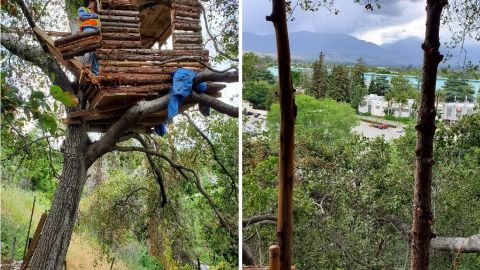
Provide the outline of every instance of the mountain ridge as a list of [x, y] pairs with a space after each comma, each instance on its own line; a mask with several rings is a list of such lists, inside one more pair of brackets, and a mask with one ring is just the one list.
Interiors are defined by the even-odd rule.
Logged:
[[[304, 31], [289, 33], [292, 57], [300, 59], [311, 60], [317, 59], [320, 52], [324, 53], [326, 62], [351, 64], [356, 62], [358, 58], [362, 57], [369, 65], [384, 66], [421, 66], [423, 58], [423, 54], [420, 46], [422, 42], [419, 38], [413, 37], [405, 38], [393, 43], [378, 45], [374, 43], [362, 40], [347, 34], [339, 33], [316, 33]], [[275, 34], [262, 35], [245, 32], [243, 34], [243, 50], [255, 52], [259, 53], [272, 54], [276, 53]], [[471, 46], [467, 48], [469, 58], [475, 63], [480, 62], [480, 46]], [[456, 60], [452, 58], [449, 62], [441, 64], [444, 65], [454, 65]], [[442, 49], [443, 53], [449, 52]]]

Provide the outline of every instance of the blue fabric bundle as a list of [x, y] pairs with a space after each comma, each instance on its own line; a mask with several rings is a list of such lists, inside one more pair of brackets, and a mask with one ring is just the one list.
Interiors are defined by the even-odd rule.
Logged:
[[192, 88], [196, 91], [202, 93], [207, 90], [207, 84], [203, 82], [194, 86], [193, 81], [197, 73], [194, 71], [182, 68], [178, 68], [175, 72], [171, 74], [172, 78], [172, 86], [170, 90], [170, 95], [167, 112], [168, 112], [167, 122], [155, 127], [155, 133], [161, 136], [165, 135], [167, 131], [166, 124], [170, 122], [178, 113], [179, 108], [184, 99], [191, 94]]

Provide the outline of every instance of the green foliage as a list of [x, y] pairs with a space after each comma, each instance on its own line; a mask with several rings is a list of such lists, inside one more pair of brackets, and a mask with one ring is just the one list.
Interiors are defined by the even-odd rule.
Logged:
[[458, 101], [462, 101], [467, 100], [473, 103], [475, 93], [473, 87], [469, 84], [465, 78], [462, 73], [453, 73], [447, 80], [442, 90], [445, 91], [445, 100], [449, 102]]
[[391, 87], [390, 83], [388, 81], [385, 76], [380, 76], [375, 79], [376, 80], [372, 79], [372, 82], [371, 80], [369, 88], [368, 90], [369, 94], [376, 94], [380, 96], [384, 96], [389, 90], [390, 92]]
[[243, 81], [249, 81], [253, 79], [253, 75], [256, 71], [256, 67], [259, 63], [259, 58], [255, 53], [249, 52], [244, 54], [243, 55], [242, 69], [243, 73]]
[[30, 238], [33, 234], [41, 215], [46, 209], [45, 205], [49, 204], [42, 197], [42, 196], [33, 192], [2, 184], [1, 189], [2, 194], [1, 199], [1, 222], [2, 228], [1, 232], [2, 252], [2, 258], [10, 258], [12, 251], [12, 246], [14, 238], [16, 238], [15, 253], [15, 259], [19, 260], [22, 258], [27, 235], [29, 222], [34, 196], [37, 196], [34, 215], [30, 232]]
[[350, 80], [348, 68], [344, 65], [333, 65], [331, 73], [328, 78], [328, 82], [329, 82], [326, 94], [325, 96], [333, 99], [340, 102], [350, 102], [350, 89], [351, 85]]
[[247, 53], [243, 55], [243, 99], [250, 101], [256, 109], [268, 109], [273, 102], [277, 99], [275, 94], [278, 88], [276, 81], [272, 74], [264, 67], [266, 66], [260, 64], [260, 58], [253, 53]]
[[[191, 175], [187, 173], [188, 180], [162, 160], [155, 158], [155, 162], [161, 169], [168, 199], [167, 205], [161, 209], [159, 198], [159, 187], [151, 170], [142, 153], [111, 153], [103, 158], [94, 170], [102, 170], [102, 164], [108, 164], [105, 177], [81, 202], [79, 218], [79, 229], [93, 237], [97, 237], [101, 243], [105, 253], [126, 254], [125, 246], [135, 246], [139, 243], [144, 247], [148, 244], [148, 256], [145, 250], [136, 248], [137, 252], [143, 254], [141, 257], [130, 255], [128, 261], [134, 266], [139, 264], [150, 269], [194, 269], [198, 258], [202, 264], [212, 266], [225, 264], [234, 267], [237, 263], [237, 239], [231, 237], [228, 230], [220, 224], [211, 206], [197, 188]], [[207, 119], [196, 114], [189, 114], [210, 139], [216, 149], [217, 157], [235, 179], [230, 179], [219, 164], [213, 157], [210, 147], [194, 128], [185, 121], [178, 121], [165, 138], [154, 137], [159, 152], [171, 157], [175, 162], [197, 171], [204, 189], [216, 205], [216, 209], [222, 212], [232, 223], [237, 220], [238, 206], [235, 199], [236, 193], [232, 191], [232, 180], [237, 184], [238, 166], [238, 129], [237, 120], [214, 113]], [[124, 145], [131, 145], [130, 141]]]
[[312, 77], [311, 84], [309, 88], [307, 88], [307, 94], [308, 94], [318, 99], [321, 98], [325, 97], [327, 90], [328, 85], [327, 76], [328, 76], [326, 66], [324, 60], [324, 55], [325, 54], [321, 53], [318, 60], [314, 62], [313, 67], [313, 72]]
[[[380, 138], [368, 139], [348, 134], [350, 129], [336, 122], [342, 118], [324, 109], [335, 105], [323, 106], [314, 102], [322, 102], [309, 97], [306, 103], [302, 94], [296, 97], [298, 109], [296, 132], [296, 173], [294, 195], [294, 263], [298, 269], [402, 269], [409, 257], [408, 236], [401, 230], [402, 226], [410, 226], [414, 175], [416, 134], [412, 125], [406, 129], [405, 135], [389, 143]], [[476, 113], [451, 126], [439, 125], [435, 140], [434, 154], [436, 162], [434, 172], [432, 202], [435, 208], [435, 218], [434, 231], [440, 236], [468, 236], [479, 233], [480, 212], [476, 210], [476, 205], [480, 204], [479, 189], [480, 143], [480, 114]], [[244, 216], [248, 217], [264, 213], [275, 213], [278, 170], [278, 107], [274, 105], [268, 119], [268, 126], [276, 135], [259, 137], [244, 136]], [[265, 252], [275, 240], [275, 226], [257, 224], [246, 227], [244, 236], [258, 262], [265, 264], [268, 259]], [[476, 269], [480, 267], [478, 256], [470, 253], [452, 257], [448, 252], [432, 251], [431, 269], [447, 269], [455, 258], [459, 269]], [[325, 115], [322, 122], [302, 117], [304, 110], [319, 117]], [[322, 132], [334, 128], [338, 128], [333, 140], [324, 138]]]
[[[296, 129], [296, 138], [301, 142], [308, 142], [314, 143], [320, 141], [331, 141], [348, 137], [351, 129], [357, 121], [354, 110], [348, 104], [337, 102], [331, 99], [324, 99], [318, 100], [307, 95], [297, 95], [295, 99], [297, 108]], [[278, 104], [274, 104], [269, 112], [267, 116], [267, 126], [272, 134], [278, 133], [280, 113]], [[277, 137], [275, 134], [273, 137]]]
[[239, 5], [238, 1], [231, 1], [216, 0], [203, 3], [207, 16], [208, 24], [210, 31], [214, 36], [219, 36], [216, 38], [218, 50], [215, 60], [219, 62], [230, 59], [234, 59], [238, 58], [239, 52], [239, 33], [238, 29], [239, 15]]
[[42, 91], [36, 90], [31, 90], [28, 98], [23, 97], [22, 92], [17, 88], [8, 83], [6, 75], [4, 72], [0, 73], [1, 93], [1, 107], [2, 119], [12, 125], [18, 125], [21, 127], [26, 124], [26, 121], [34, 120], [38, 121], [38, 125], [42, 131], [52, 134], [56, 134], [58, 129], [57, 119], [56, 115], [58, 111], [58, 106], [54, 101], [53, 106]]
[[266, 109], [270, 107], [274, 100], [275, 94], [277, 88], [273, 85], [272, 85], [265, 81], [249, 81], [244, 83], [243, 88], [243, 98], [253, 103], [256, 108], [262, 109]]
[[77, 106], [79, 102], [77, 98], [73, 93], [69, 92], [64, 92], [60, 87], [56, 85], [52, 85], [50, 88], [50, 95], [56, 100], [68, 107], [73, 107]]

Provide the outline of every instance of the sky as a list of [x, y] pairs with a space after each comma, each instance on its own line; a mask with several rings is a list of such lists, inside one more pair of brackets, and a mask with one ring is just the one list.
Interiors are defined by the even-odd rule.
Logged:
[[[305, 31], [323, 33], [340, 33], [349, 34], [363, 40], [380, 45], [395, 42], [401, 39], [409, 37], [416, 37], [423, 38], [425, 31], [425, 0], [381, 0], [382, 7], [373, 11], [366, 11], [363, 5], [353, 3], [353, 0], [336, 0], [335, 6], [340, 12], [337, 16], [323, 8], [316, 12], [307, 12], [297, 8], [293, 14], [294, 21], [288, 21], [289, 32]], [[271, 1], [265, 0], [243, 0], [243, 32], [247, 32], [259, 34], [266, 34], [273, 33], [273, 25], [265, 20], [265, 16], [271, 14]]]

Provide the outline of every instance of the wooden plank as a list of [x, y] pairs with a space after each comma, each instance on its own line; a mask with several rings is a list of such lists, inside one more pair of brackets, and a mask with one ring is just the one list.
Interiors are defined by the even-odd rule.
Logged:
[[[75, 59], [71, 59], [67, 60], [63, 59], [62, 55], [55, 46], [52, 38], [48, 36], [45, 32], [36, 26], [32, 29], [38, 37], [44, 41], [48, 48], [51, 54], [63, 65], [78, 78], [82, 69], [84, 65], [79, 61]], [[88, 70], [88, 74], [87, 75], [90, 81], [94, 84], [98, 84], [96, 77], [92, 72]]]
[[175, 21], [173, 22], [174, 28], [174, 30], [191, 31], [196, 32], [200, 32], [202, 28], [201, 28], [200, 24], [187, 22], [185, 21]]
[[140, 37], [139, 33], [102, 33], [102, 39], [105, 40], [119, 40], [136, 41], [140, 41], [141, 37]]
[[110, 9], [108, 10], [101, 9], [96, 12], [100, 15], [117, 16], [118, 16], [139, 17], [140, 15], [139, 11], [134, 11], [116, 10], [112, 10]]
[[120, 48], [130, 48], [132, 49], [141, 47], [141, 45], [140, 41], [127, 41], [109, 40], [104, 40], [102, 41], [104, 49], [105, 48], [109, 48], [113, 49]]
[[[102, 66], [107, 66], [128, 67], [139, 67], [154, 66], [158, 66], [159, 64], [158, 62], [138, 62], [130, 61], [126, 62], [124, 61], [115, 61], [103, 60], [98, 63]], [[196, 69], [202, 69], [205, 67], [204, 66], [197, 62], [193, 62], [182, 61], [184, 62], [180, 62], [162, 63], [161, 65], [164, 67], [180, 67]]]
[[62, 37], [69, 36], [73, 33], [69, 32], [65, 32], [53, 31], [45, 31], [47, 35], [55, 37]]
[[[97, 53], [98, 58], [99, 60], [122, 61], [131, 61], [135, 62], [136, 61], [140, 62], [149, 61], [159, 61], [159, 62], [171, 60], [177, 57], [175, 57], [163, 55], [143, 55], [131, 54], [115, 53], [109, 54]], [[208, 62], [210, 58], [206, 57], [199, 57], [192, 55], [193, 56], [188, 56], [188, 57], [196, 59], [203, 62]], [[183, 61], [192, 61], [190, 60], [180, 60]]]
[[140, 74], [118, 73], [105, 73], [98, 77], [101, 84], [104, 85], [116, 84], [123, 85], [151, 84], [159, 83], [163, 83], [171, 81], [170, 75], [166, 74], [157, 74], [155, 77], [150, 74]]
[[61, 45], [55, 46], [63, 53], [67, 51], [73, 50], [73, 49], [98, 43], [102, 42], [101, 41], [101, 37], [100, 35], [96, 35], [94, 36], [90, 36], [80, 40], [76, 40], [68, 43], [64, 43]]
[[169, 74], [175, 71], [176, 69], [175, 67], [147, 66], [134, 67], [126, 66], [128, 67], [110, 66], [100, 66], [100, 75], [105, 72], [106, 73], [113, 73], [118, 72], [133, 73], [154, 74]]
[[96, 36], [100, 36], [100, 30], [94, 30], [96, 31], [84, 32], [78, 34], [67, 36], [63, 38], [58, 39], [54, 41], [54, 45], [57, 47], [73, 42], [84, 39], [89, 37]]
[[76, 48], [68, 52], [66, 52], [63, 54], [63, 58], [66, 59], [70, 59], [76, 56], [78, 56], [82, 55], [86, 53], [92, 52], [101, 47], [102, 45], [101, 43], [97, 43], [95, 44], [87, 45], [82, 47]]
[[192, 50], [169, 50], [147, 49], [119, 49], [104, 48], [97, 50], [98, 54], [111, 54], [115, 53], [124, 54], [149, 55], [160, 55], [181, 57], [182, 56], [208, 56], [209, 52], [203, 48], [200, 50], [190, 51]]
[[140, 22], [138, 17], [122, 16], [103, 15], [99, 15], [102, 25], [106, 22], [118, 22], [122, 23], [139, 24], [139, 22]]
[[130, 23], [112, 22], [102, 22], [102, 27], [116, 27], [129, 28], [138, 29], [140, 28], [140, 24], [138, 23]]
[[140, 33], [140, 29], [138, 28], [126, 28], [110, 26], [102, 26], [102, 33]]
[[42, 230], [47, 217], [47, 213], [43, 213], [37, 226], [36, 230], [34, 234], [31, 242], [29, 246], [27, 254], [26, 254], [21, 267], [21, 270], [26, 270], [31, 259], [39, 239], [41, 235]]

